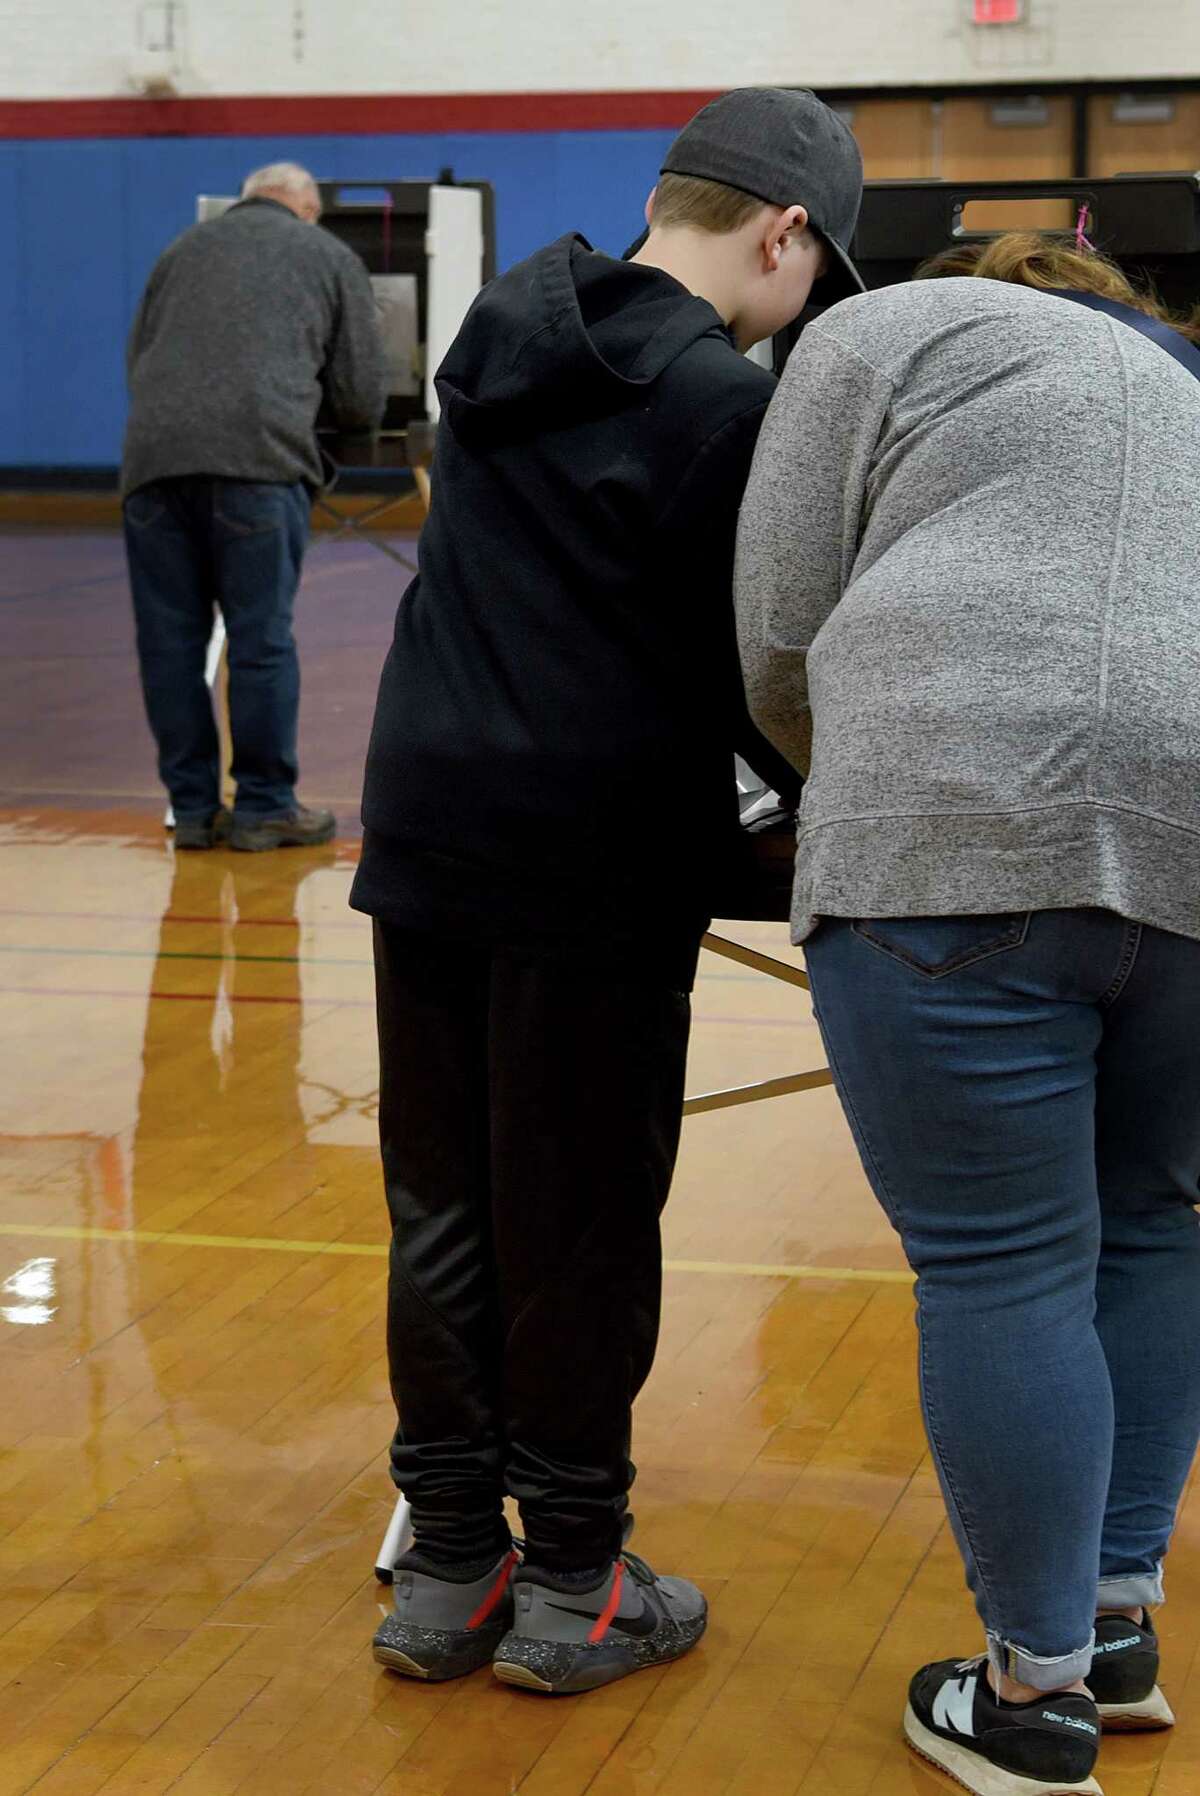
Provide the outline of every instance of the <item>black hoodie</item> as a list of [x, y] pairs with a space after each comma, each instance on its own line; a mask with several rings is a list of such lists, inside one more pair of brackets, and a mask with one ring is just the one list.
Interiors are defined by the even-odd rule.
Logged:
[[513, 269], [482, 292], [436, 378], [442, 411], [418, 576], [401, 603], [380, 689], [366, 773], [363, 856], [351, 903], [411, 929], [554, 949], [580, 946], [662, 954], [664, 943], [692, 938], [720, 905], [722, 883], [740, 849], [733, 756], [738, 748], [773, 785], [794, 786], [795, 778], [748, 726], [734, 637], [731, 580], [737, 513], [773, 377], [738, 354], [716, 310], [663, 273], [596, 253], [582, 238], [569, 235]]

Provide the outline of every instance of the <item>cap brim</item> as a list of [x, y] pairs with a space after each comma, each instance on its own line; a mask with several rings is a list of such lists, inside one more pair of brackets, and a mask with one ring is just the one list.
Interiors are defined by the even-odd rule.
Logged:
[[829, 254], [829, 265], [826, 271], [813, 285], [811, 303], [823, 306], [829, 306], [867, 291], [865, 284], [849, 255], [837, 241], [812, 226]]

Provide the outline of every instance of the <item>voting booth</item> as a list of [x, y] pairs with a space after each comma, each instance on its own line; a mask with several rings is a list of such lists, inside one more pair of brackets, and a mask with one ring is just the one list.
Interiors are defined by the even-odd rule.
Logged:
[[[957, 182], [930, 180], [867, 182], [851, 253], [868, 289], [906, 282], [924, 261], [958, 245], [980, 242], [1016, 229], [1073, 234], [1082, 220], [1089, 243], [1116, 261], [1137, 286], [1150, 282], [1171, 308], [1186, 309], [1200, 300], [1200, 174], [1182, 172], [1079, 179]], [[820, 308], [808, 308], [797, 323], [775, 340], [775, 366], [780, 372], [805, 325], [820, 314]]]
[[372, 280], [388, 360], [389, 398], [382, 429], [386, 436], [405, 429], [413, 422], [436, 421], [438, 407], [433, 378], [477, 292], [496, 272], [494, 192], [488, 182], [457, 182], [449, 169], [437, 181], [361, 182], [317, 182], [323, 208], [320, 224], [361, 258]]
[[[427, 503], [427, 475], [438, 411], [434, 377], [479, 289], [496, 273], [494, 190], [486, 181], [457, 182], [451, 169], [434, 181], [317, 182], [323, 210], [320, 224], [359, 256], [370, 275], [387, 362], [388, 398], [381, 430], [369, 438], [340, 435], [333, 420], [318, 418], [318, 436], [330, 479], [314, 505], [336, 524], [333, 541], [377, 527], [408, 490], [413, 479]], [[345, 488], [370, 489], [378, 496], [366, 512], [346, 510], [338, 498]], [[378, 551], [412, 570], [411, 559], [378, 535], [367, 538]]]

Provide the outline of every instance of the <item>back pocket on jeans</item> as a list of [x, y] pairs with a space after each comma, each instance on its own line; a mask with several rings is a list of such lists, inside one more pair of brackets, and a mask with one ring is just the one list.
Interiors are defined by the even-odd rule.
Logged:
[[167, 506], [158, 486], [152, 483], [136, 489], [126, 497], [123, 503], [123, 514], [125, 522], [135, 530], [149, 529], [160, 523], [167, 516]]
[[974, 916], [928, 917], [893, 919], [861, 919], [853, 922], [852, 930], [863, 942], [930, 979], [941, 978], [1023, 944], [1027, 936], [1032, 913], [1016, 914], [1006, 913]]
[[287, 519], [286, 504], [289, 488], [281, 483], [222, 480], [218, 485], [214, 502], [214, 517], [231, 535], [243, 537], [270, 533], [283, 527]]

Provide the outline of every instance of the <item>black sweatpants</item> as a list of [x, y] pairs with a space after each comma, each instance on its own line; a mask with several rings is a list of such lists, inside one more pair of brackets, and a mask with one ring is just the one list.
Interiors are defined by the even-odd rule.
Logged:
[[580, 959], [543, 960], [519, 950], [453, 943], [374, 923], [381, 1069], [380, 1133], [392, 1233], [388, 1312], [389, 1367], [400, 1422], [392, 1450], [393, 1476], [411, 1503], [417, 1547], [437, 1563], [456, 1564], [501, 1552], [509, 1541], [500, 1503], [506, 1491], [519, 1501], [529, 1563], [562, 1572], [601, 1564], [618, 1552], [634, 1468], [629, 1458], [632, 1403], [653, 1365], [660, 1316], [661, 1260], [659, 1217], [667, 1197], [678, 1146], [690, 1012], [690, 998], [649, 973]]

